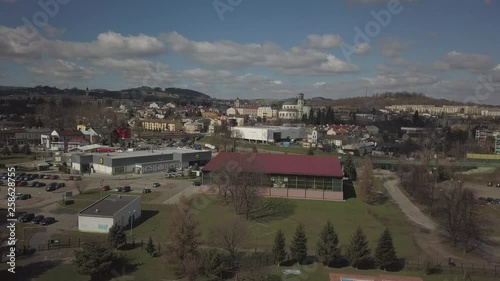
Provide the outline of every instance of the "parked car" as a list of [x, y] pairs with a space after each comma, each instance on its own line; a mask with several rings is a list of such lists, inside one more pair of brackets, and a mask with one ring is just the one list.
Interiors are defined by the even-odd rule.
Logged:
[[157, 187], [161, 186], [161, 184], [159, 183], [153, 183], [153, 185], [152, 186], [156, 188]]
[[56, 185], [58, 186], [56, 187], [61, 188], [65, 187], [65, 183], [61, 182]]
[[142, 192], [143, 193], [147, 193], [145, 194], [150, 193], [151, 193], [151, 189], [147, 188], [144, 188]]
[[488, 182], [487, 185], [488, 186], [490, 187], [494, 185], [493, 184], [492, 182]]
[[123, 187], [116, 187], [115, 190], [117, 192], [122, 192], [123, 191]]
[[59, 179], [59, 176], [57, 175], [53, 175], [49, 178], [52, 179]]
[[194, 184], [192, 185], [197, 186], [201, 186], [201, 182], [197, 181], [192, 183]]
[[492, 204], [493, 204], [494, 200], [494, 198], [489, 197], [487, 198], [486, 199], [487, 203]]
[[74, 180], [74, 176], [71, 176], [67, 179], [70, 180]]
[[110, 186], [108, 185], [106, 185], [102, 187], [102, 191], [109, 191], [110, 190]]
[[42, 187], [46, 186], [46, 184], [42, 182], [39, 182], [36, 187]]
[[37, 187], [37, 186], [39, 182], [37, 181], [35, 181], [31, 183], [27, 186], [32, 187]]
[[54, 191], [58, 188], [56, 186], [50, 185], [52, 186], [47, 186], [46, 191], [49, 192]]
[[29, 222], [33, 220], [35, 216], [33, 213], [26, 213], [22, 215], [19, 219], [19, 221], [25, 223], [25, 222]]
[[24, 195], [21, 193], [16, 193], [15, 197], [16, 199], [17, 200], [18, 200]]
[[37, 215], [39, 216], [35, 216], [32, 221], [33, 224], [37, 224], [41, 223], [41, 222], [44, 218], [44, 216], [42, 215]]
[[43, 219], [40, 223], [40, 224], [46, 226], [44, 225], [49, 225], [55, 223], [56, 221], [54, 217], [47, 217]]
[[131, 191], [131, 187], [130, 186], [126, 186], [124, 187], [123, 188], [123, 192], [130, 192]]
[[24, 194], [18, 199], [21, 200], [26, 200], [31, 198], [33, 197], [29, 194]]
[[50, 179], [51, 176], [50, 175], [46, 175], [42, 178], [45, 179]]
[[500, 187], [500, 183], [498, 183], [497, 182], [496, 187]]
[[8, 194], [4, 196], [5, 201], [6, 200], [10, 198], [10, 194], [9, 196]]

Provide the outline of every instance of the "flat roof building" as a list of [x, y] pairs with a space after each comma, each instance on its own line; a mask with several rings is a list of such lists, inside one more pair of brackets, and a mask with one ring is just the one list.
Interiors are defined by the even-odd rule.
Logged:
[[211, 160], [212, 155], [210, 150], [176, 149], [160, 149], [156, 150], [129, 151], [121, 152], [99, 153], [87, 154], [83, 153], [71, 155], [71, 166], [72, 170], [78, 173], [87, 173], [120, 174], [128, 174], [132, 173], [139, 174], [153, 173], [158, 172], [167, 171], [172, 168], [186, 168], [196, 163], [200, 166], [203, 166]]
[[109, 195], [92, 204], [78, 213], [78, 227], [79, 231], [101, 233], [108, 233], [110, 228], [115, 224], [123, 226], [129, 225], [133, 226], [133, 222], [141, 216], [141, 196], [125, 195]]

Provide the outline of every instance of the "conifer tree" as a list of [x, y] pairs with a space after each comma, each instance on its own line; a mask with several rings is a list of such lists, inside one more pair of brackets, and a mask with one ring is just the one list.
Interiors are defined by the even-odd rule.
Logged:
[[108, 238], [108, 243], [111, 248], [116, 249], [122, 245], [126, 243], [126, 237], [124, 227], [120, 225], [116, 224], [115, 224], [109, 229]]
[[375, 253], [375, 263], [378, 268], [385, 270], [396, 270], [398, 263], [398, 259], [395, 248], [393, 244], [392, 236], [389, 230], [387, 228], [382, 234], [379, 239], [377, 247]]
[[327, 222], [320, 234], [317, 243], [317, 252], [319, 257], [321, 261], [324, 265], [332, 265], [335, 261], [339, 259], [341, 255], [341, 252], [339, 246], [339, 241], [338, 236], [331, 222], [327, 220]]
[[278, 264], [278, 267], [286, 258], [286, 251], [285, 246], [286, 242], [284, 234], [281, 230], [278, 230], [275, 237], [274, 241], [273, 254], [275, 260]]
[[352, 160], [351, 156], [348, 156], [344, 164], [344, 171], [346, 175], [350, 180], [355, 181], [357, 178], [357, 173], [356, 168]]
[[153, 256], [153, 255], [155, 251], [155, 247], [153, 241], [151, 237], [149, 237], [148, 243], [146, 245], [145, 249], [148, 254], [152, 256]]
[[349, 245], [347, 251], [347, 256], [350, 263], [353, 267], [357, 269], [361, 267], [366, 266], [371, 260], [371, 251], [368, 245], [368, 242], [366, 236], [363, 231], [359, 226], [355, 233], [351, 236]]
[[303, 263], [307, 256], [307, 238], [305, 232], [304, 226], [301, 224], [299, 224], [296, 229], [292, 243], [290, 248], [291, 254], [292, 259], [298, 262], [299, 263]]

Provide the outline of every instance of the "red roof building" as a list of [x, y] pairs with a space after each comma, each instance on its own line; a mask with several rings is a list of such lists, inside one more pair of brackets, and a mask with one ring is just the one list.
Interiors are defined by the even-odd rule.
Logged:
[[257, 172], [266, 175], [266, 180], [263, 184], [269, 188], [268, 196], [334, 200], [343, 200], [343, 171], [338, 158], [334, 156], [323, 156], [279, 154], [243, 153], [225, 152], [221, 152], [208, 163], [203, 169], [203, 183], [206, 185], [212, 185], [213, 174], [230, 169], [233, 173], [244, 172]]

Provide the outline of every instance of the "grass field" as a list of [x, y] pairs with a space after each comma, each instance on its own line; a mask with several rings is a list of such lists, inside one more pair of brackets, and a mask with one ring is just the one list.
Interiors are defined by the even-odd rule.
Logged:
[[14, 164], [26, 162], [34, 161], [35, 154], [27, 155], [20, 153], [18, 154], [13, 154], [5, 156], [5, 155], [0, 156], [0, 164]]

